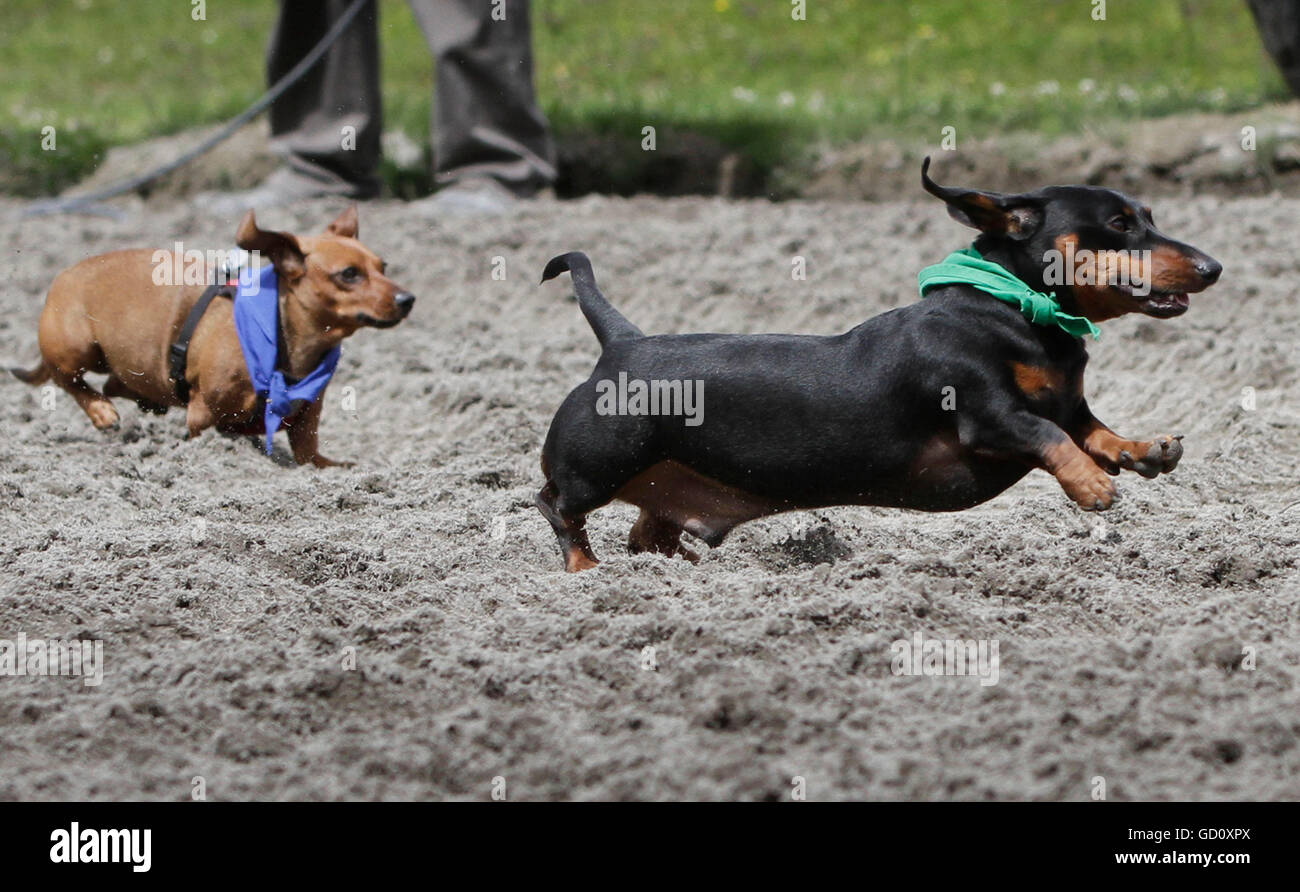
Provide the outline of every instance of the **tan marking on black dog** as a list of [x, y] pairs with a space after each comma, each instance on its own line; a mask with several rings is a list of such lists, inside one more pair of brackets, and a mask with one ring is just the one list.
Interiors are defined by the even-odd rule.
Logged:
[[1096, 463], [1110, 474], [1117, 474], [1122, 470], [1132, 470], [1144, 477], [1152, 478], [1175, 469], [1183, 454], [1180, 436], [1160, 435], [1149, 441], [1136, 441], [1119, 436], [1094, 417], [1075, 435], [1083, 449]]
[[[1131, 297], [1111, 287], [1105, 277], [1098, 279], [1093, 275], [1089, 275], [1093, 282], [1098, 284], [1074, 284], [1069, 288], [1075, 299], [1075, 309], [1077, 313], [1094, 322], [1099, 322], [1114, 318], [1136, 310], [1137, 306]], [[1079, 256], [1079, 237], [1073, 233], [1055, 238], [1054, 247], [1064, 256]], [[1067, 274], [1073, 278], [1076, 274], [1076, 270], [1068, 270]]]
[[628, 543], [629, 551], [634, 554], [648, 552], [670, 557], [681, 556], [693, 563], [699, 562], [699, 556], [694, 552], [682, 546], [680, 540], [683, 530], [674, 523], [655, 516], [643, 508], [640, 515], [630, 531]]
[[749, 520], [786, 510], [791, 507], [773, 500], [750, 494], [701, 474], [676, 461], [662, 461], [630, 480], [619, 489], [614, 498], [636, 505], [657, 518], [663, 519], [707, 541]]
[[1013, 361], [1010, 363], [1017, 388], [1030, 397], [1039, 397], [1053, 391], [1063, 390], [1065, 377], [1061, 369], [1036, 367]]
[[1067, 495], [1084, 510], [1104, 510], [1110, 507], [1117, 496], [1117, 490], [1109, 475], [1088, 455], [1071, 440], [1066, 439], [1046, 446], [1043, 451], [1043, 466], [1056, 478]]
[[1151, 251], [1151, 275], [1150, 282], [1153, 288], [1165, 291], [1190, 291], [1199, 290], [1202, 286], [1201, 277], [1192, 260], [1183, 253], [1171, 247], [1163, 246]]

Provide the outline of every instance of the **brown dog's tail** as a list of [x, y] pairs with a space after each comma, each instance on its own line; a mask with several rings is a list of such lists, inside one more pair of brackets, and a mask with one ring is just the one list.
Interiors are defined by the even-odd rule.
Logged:
[[45, 383], [51, 376], [51, 371], [48, 365], [43, 361], [33, 369], [27, 370], [15, 367], [11, 367], [9, 370], [15, 377], [24, 382], [31, 385], [39, 385]]

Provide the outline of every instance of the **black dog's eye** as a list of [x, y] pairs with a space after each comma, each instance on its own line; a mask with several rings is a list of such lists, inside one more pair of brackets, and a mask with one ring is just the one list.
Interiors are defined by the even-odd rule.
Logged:
[[343, 281], [349, 283], [358, 281], [361, 277], [360, 270], [354, 266], [350, 266], [342, 270], [338, 275]]
[[1126, 233], [1130, 232], [1133, 228], [1129, 219], [1123, 215], [1117, 215], [1108, 221], [1107, 226], [1113, 230], [1120, 232]]

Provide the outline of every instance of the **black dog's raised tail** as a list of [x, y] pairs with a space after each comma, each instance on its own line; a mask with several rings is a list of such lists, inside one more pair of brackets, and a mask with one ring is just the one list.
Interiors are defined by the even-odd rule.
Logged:
[[570, 252], [552, 258], [545, 267], [542, 277], [542, 282], [548, 281], [566, 270], [570, 272], [580, 307], [602, 346], [611, 341], [644, 336], [640, 330], [613, 307], [602, 294], [597, 286], [591, 264], [587, 256], [581, 252]]

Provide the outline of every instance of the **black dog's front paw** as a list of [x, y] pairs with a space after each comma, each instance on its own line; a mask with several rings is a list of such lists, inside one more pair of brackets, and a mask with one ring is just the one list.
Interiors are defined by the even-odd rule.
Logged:
[[1183, 455], [1182, 435], [1173, 436], [1161, 435], [1151, 442], [1143, 456], [1135, 459], [1129, 451], [1121, 451], [1120, 456], [1120, 466], [1126, 469], [1132, 470], [1149, 479], [1174, 470]]

